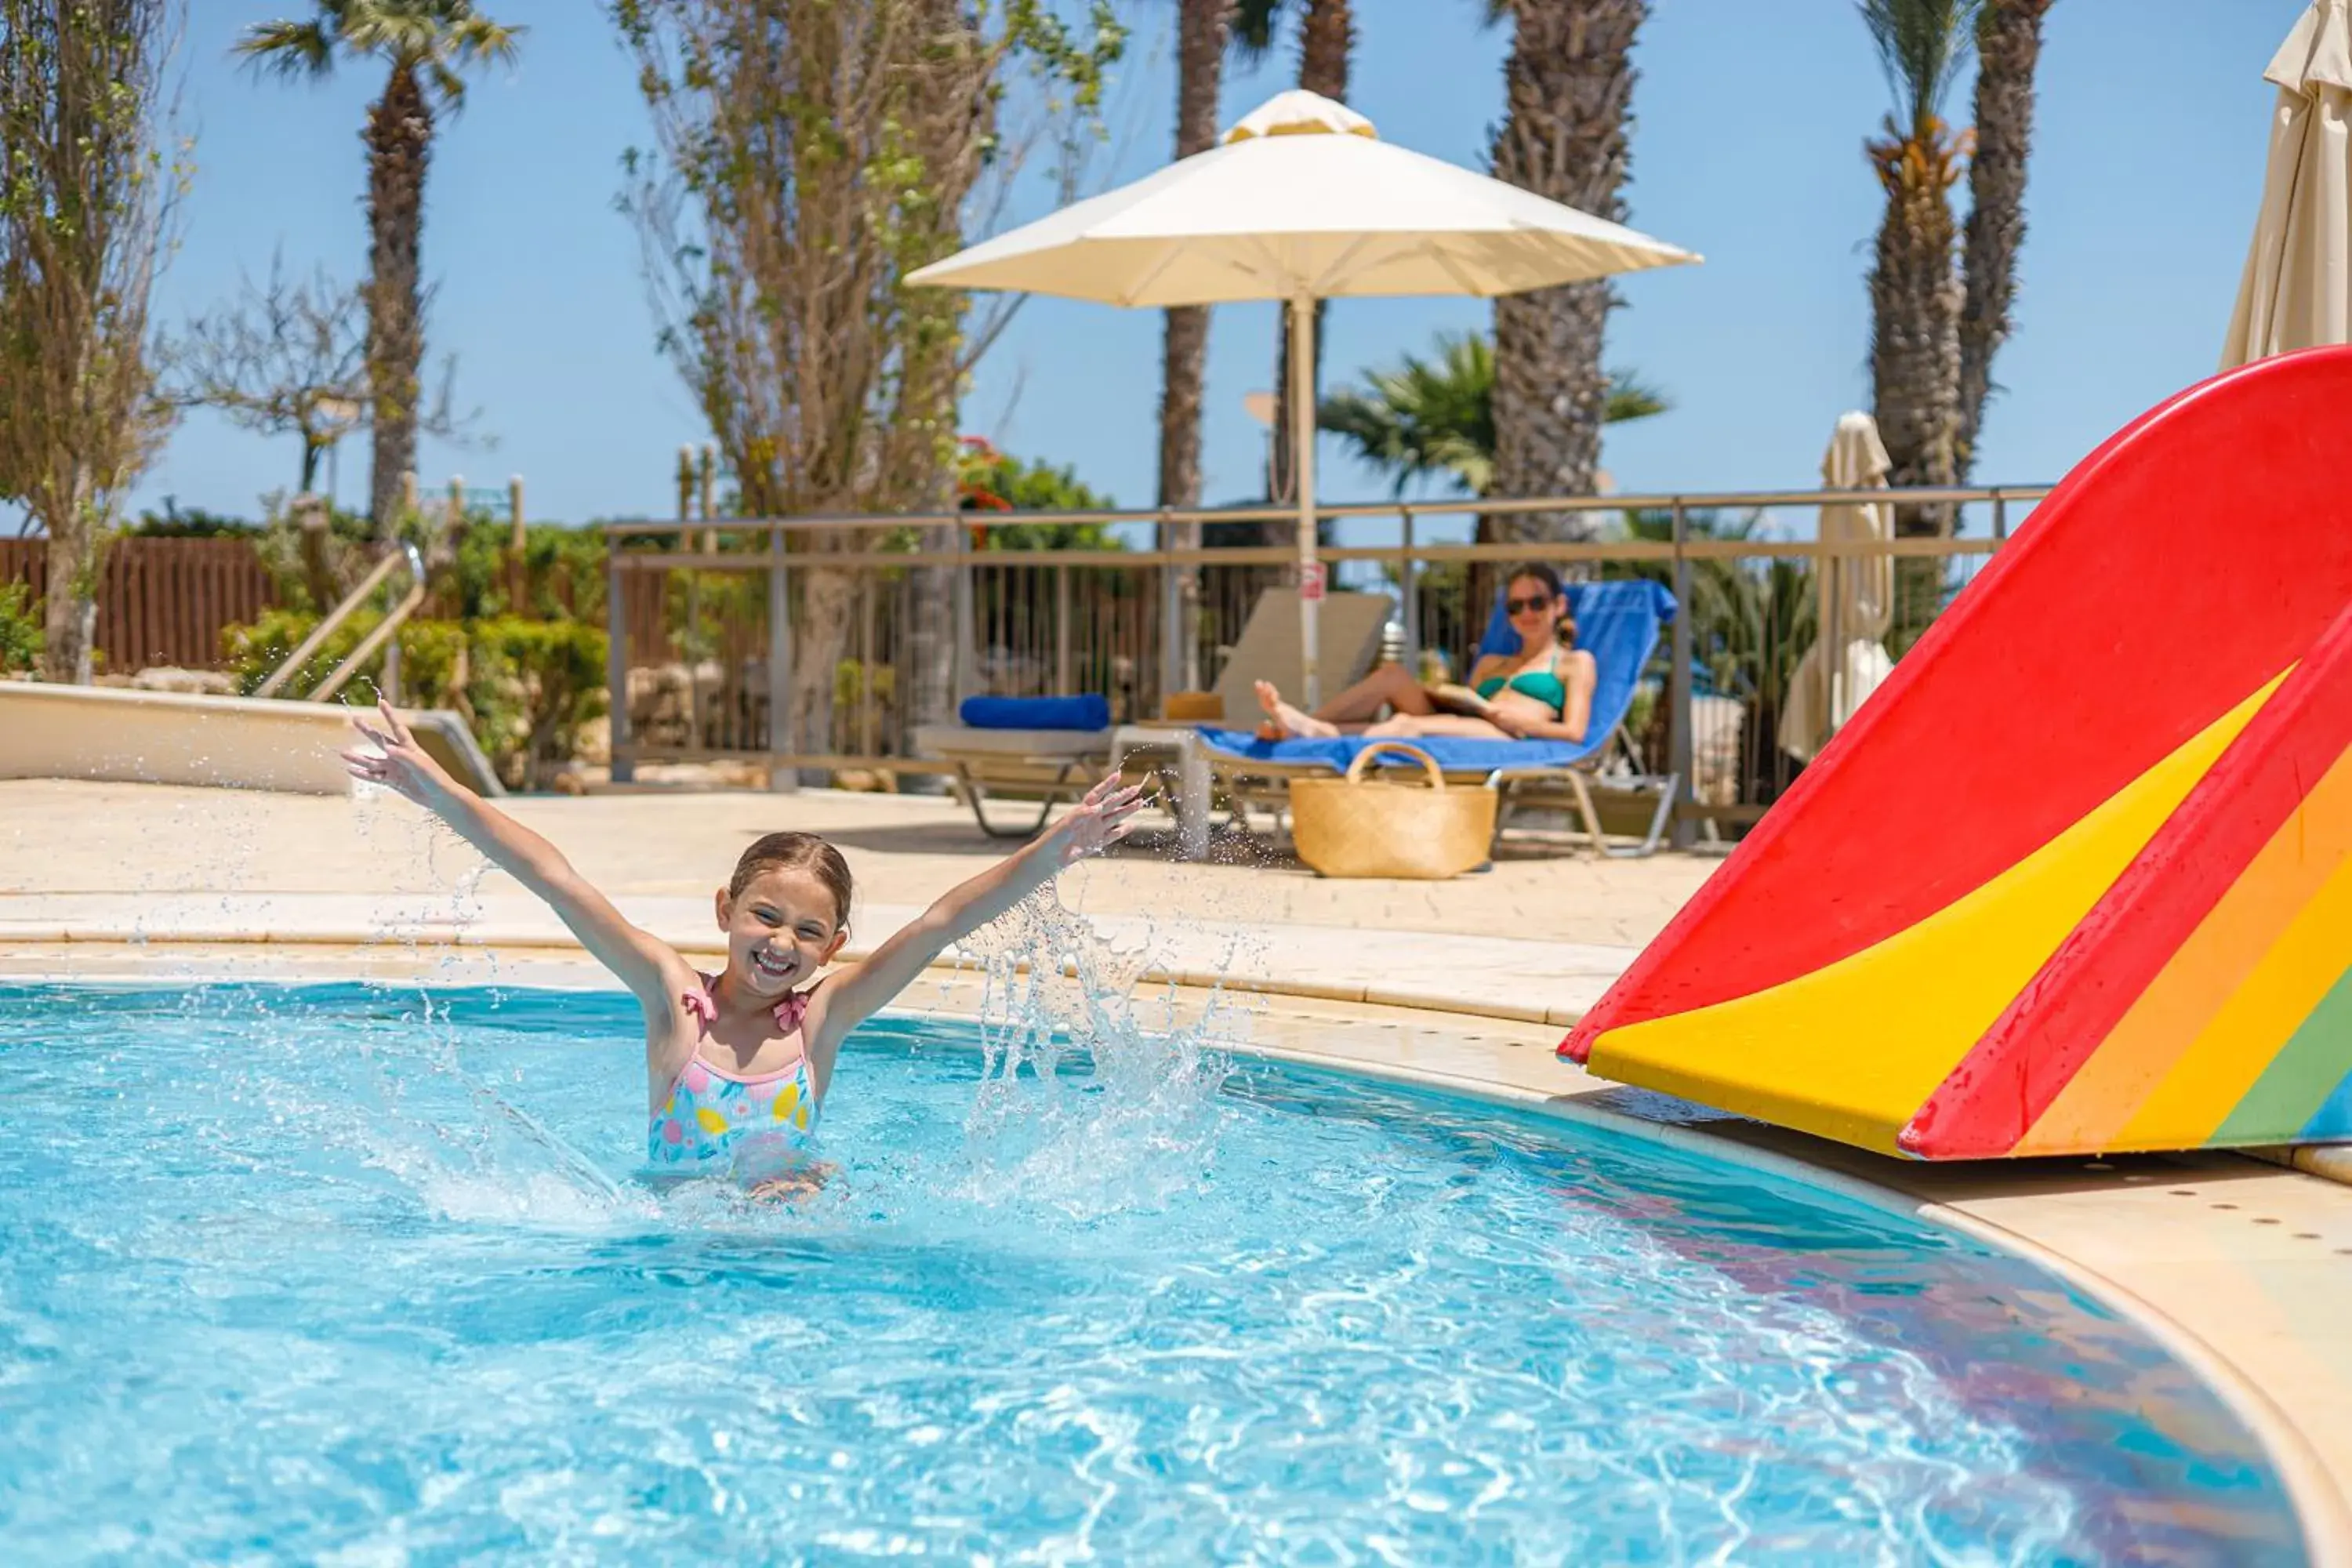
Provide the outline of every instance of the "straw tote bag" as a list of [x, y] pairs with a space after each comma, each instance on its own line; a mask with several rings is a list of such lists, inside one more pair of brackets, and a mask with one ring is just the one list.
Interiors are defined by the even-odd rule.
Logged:
[[[1360, 752], [1343, 779], [1292, 779], [1288, 787], [1295, 845], [1301, 861], [1326, 877], [1447, 879], [1487, 861], [1497, 816], [1498, 796], [1493, 788], [1448, 786], [1434, 759], [1417, 746], [1383, 741]], [[1427, 787], [1364, 777], [1376, 757], [1394, 752], [1419, 762], [1427, 775]]]

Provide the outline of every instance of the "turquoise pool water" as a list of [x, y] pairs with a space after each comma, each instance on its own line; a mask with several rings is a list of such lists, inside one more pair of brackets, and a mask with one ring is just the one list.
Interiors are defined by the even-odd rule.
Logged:
[[817, 1201], [788, 1210], [705, 1184], [657, 1188], [644, 1177], [641, 1059], [633, 1006], [620, 997], [338, 988], [0, 989], [0, 1536], [6, 1562], [847, 1562], [890, 1555], [1002, 1562], [2293, 1563], [2302, 1552], [2286, 1499], [2250, 1436], [2199, 1382], [2132, 1327], [2038, 1270], [1963, 1238], [1748, 1171], [1463, 1099], [1183, 1053], [1069, 1064], [1053, 1079], [988, 1074], [972, 1026], [884, 1020], [845, 1050], [824, 1137], [843, 1173]]

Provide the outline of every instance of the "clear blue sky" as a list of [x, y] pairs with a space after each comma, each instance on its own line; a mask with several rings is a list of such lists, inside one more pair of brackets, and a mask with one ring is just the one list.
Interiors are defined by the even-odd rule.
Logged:
[[[1622, 489], [1809, 487], [1836, 415], [1867, 403], [1865, 268], [1881, 199], [1859, 149], [1887, 109], [1887, 92], [1852, 0], [1661, 0], [1641, 37], [1631, 223], [1706, 254], [1706, 265], [1626, 279], [1607, 354], [1671, 392], [1675, 412], [1612, 435], [1604, 458]], [[2119, 424], [2214, 367], [2258, 198], [2272, 89], [2260, 74], [2306, 0], [2057, 0], [2048, 24], [2016, 334], [2001, 354], [1978, 478], [1986, 483], [2053, 480]], [[494, 451], [425, 445], [426, 484], [526, 476], [533, 515], [552, 520], [668, 513], [675, 448], [703, 437], [692, 404], [654, 348], [635, 234], [613, 207], [623, 149], [646, 138], [629, 65], [589, 0], [488, 0], [487, 10], [530, 28], [518, 69], [485, 74], [436, 144], [423, 244], [427, 275], [438, 282], [430, 348], [460, 354], [460, 401], [482, 406]], [[218, 301], [282, 247], [289, 266], [358, 277], [364, 260], [362, 116], [381, 73], [362, 66], [317, 88], [254, 79], [227, 57], [246, 23], [302, 10], [293, 0], [199, 0], [188, 32], [186, 104], [199, 164], [181, 249], [159, 289], [158, 320], [173, 322]], [[978, 373], [962, 424], [1018, 454], [1065, 462], [1128, 506], [1154, 500], [1160, 316], [1041, 299], [1028, 303]], [[1479, 167], [1498, 110], [1506, 30], [1480, 31], [1475, 0], [1362, 0], [1353, 101], [1390, 140]], [[201, 413], [184, 421], [134, 499], [256, 516], [261, 492], [291, 485], [296, 443], [248, 435]], [[1214, 317], [1207, 402], [1206, 494], [1214, 502], [1255, 494], [1264, 440], [1241, 399], [1271, 380], [1275, 317], [1271, 307], [1220, 307]], [[1136, 30], [1107, 110], [1112, 136], [1090, 172], [1091, 189], [1137, 176], [1170, 155], [1174, 79], [1165, 0], [1123, 0]], [[1342, 301], [1329, 311], [1326, 387], [1490, 317], [1475, 300]], [[1287, 42], [1264, 70], [1226, 76], [1226, 121], [1287, 84], [1296, 59]], [[1322, 496], [1377, 500], [1386, 486], [1326, 441]], [[364, 438], [342, 453], [339, 492], [348, 504], [365, 494]], [[1051, 195], [1031, 180], [1006, 221], [1039, 216]], [[1965, 79], [1949, 108], [1966, 120]]]

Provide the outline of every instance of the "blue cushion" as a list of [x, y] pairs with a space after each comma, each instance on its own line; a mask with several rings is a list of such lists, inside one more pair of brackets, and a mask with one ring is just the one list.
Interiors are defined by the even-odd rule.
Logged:
[[961, 723], [970, 728], [985, 729], [1091, 731], [1108, 728], [1111, 722], [1108, 700], [1100, 694], [1055, 697], [974, 697], [964, 700], [959, 710]]
[[[1601, 729], [1580, 742], [1546, 740], [1498, 740], [1462, 737], [1405, 737], [1402, 742], [1427, 752], [1448, 773], [1487, 773], [1498, 768], [1565, 767], [1600, 751], [1611, 732]], [[1247, 731], [1204, 727], [1199, 731], [1203, 742], [1221, 755], [1236, 760], [1297, 765], [1318, 765], [1343, 773], [1363, 749], [1381, 742], [1364, 735], [1267, 741]], [[1411, 759], [1399, 756], [1382, 760], [1387, 764], [1412, 767]]]

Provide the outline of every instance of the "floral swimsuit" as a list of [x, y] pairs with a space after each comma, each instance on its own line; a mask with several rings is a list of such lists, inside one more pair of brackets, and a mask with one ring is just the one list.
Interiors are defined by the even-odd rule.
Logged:
[[[695, 1057], [682, 1069], [648, 1128], [648, 1158], [656, 1167], [698, 1173], [724, 1169], [756, 1174], [786, 1165], [808, 1145], [818, 1107], [803, 1039], [802, 1053], [791, 1066], [775, 1072], [753, 1076], [734, 1075]], [[809, 1000], [807, 992], [793, 992], [778, 1003], [773, 1012], [780, 1033], [787, 1037], [801, 1033]], [[707, 988], [716, 981], [706, 974], [703, 987], [680, 996], [706, 1034], [717, 1013]]]

